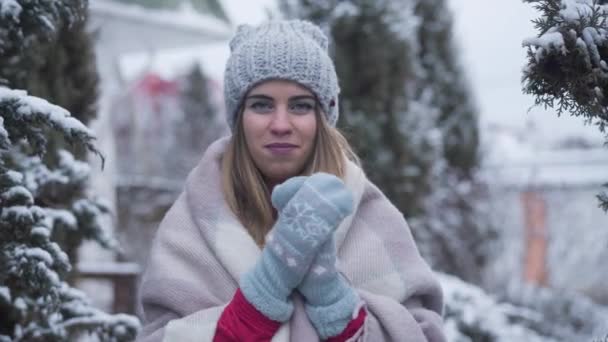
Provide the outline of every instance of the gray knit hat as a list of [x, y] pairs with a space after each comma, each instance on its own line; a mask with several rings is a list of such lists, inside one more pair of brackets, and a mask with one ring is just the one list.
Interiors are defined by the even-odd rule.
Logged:
[[228, 125], [233, 130], [235, 126], [238, 108], [247, 92], [262, 81], [273, 79], [278, 79], [294, 81], [304, 86], [316, 95], [330, 125], [335, 126], [338, 116], [338, 98], [339, 90], [338, 81], [334, 65], [328, 54], [328, 40], [319, 27], [309, 22], [298, 20], [282, 20], [280, 21], [270, 21], [256, 27], [248, 25], [240, 25], [230, 44], [231, 54], [227, 62], [224, 78], [224, 92]]

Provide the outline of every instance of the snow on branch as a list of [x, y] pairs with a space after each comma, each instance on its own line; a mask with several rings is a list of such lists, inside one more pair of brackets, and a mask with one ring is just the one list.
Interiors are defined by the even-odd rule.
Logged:
[[19, 15], [21, 14], [22, 8], [20, 4], [15, 0], [0, 0], [0, 18], [11, 18], [14, 20], [18, 20]]
[[5, 136], [14, 143], [22, 139], [27, 140], [36, 154], [43, 155], [46, 151], [47, 139], [42, 129], [48, 127], [60, 132], [69, 143], [82, 143], [92, 152], [100, 156], [103, 165], [104, 157], [95, 147], [92, 142], [95, 138], [93, 132], [63, 108], [52, 104], [43, 99], [28, 95], [26, 91], [9, 89], [4, 87], [0, 87], [0, 112], [2, 116], [0, 123], [0, 148], [4, 143]]
[[569, 113], [575, 116], [582, 116], [590, 123], [597, 123], [602, 132], [608, 121], [608, 65], [606, 61], [608, 57], [608, 6], [600, 4], [597, 0], [524, 0], [540, 12], [541, 16], [533, 21], [538, 32], [538, 37], [526, 38], [522, 45], [528, 49], [528, 63], [523, 72], [524, 93], [535, 95], [535, 104], [557, 109], [558, 114]]

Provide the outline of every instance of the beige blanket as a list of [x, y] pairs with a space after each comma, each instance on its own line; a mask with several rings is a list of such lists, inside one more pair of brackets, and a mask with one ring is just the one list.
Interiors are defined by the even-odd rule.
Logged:
[[[253, 267], [262, 252], [225, 203], [221, 188], [220, 159], [229, 138], [222, 138], [211, 145], [196, 168], [189, 174], [183, 191], [162, 221], [155, 238], [140, 290], [140, 302], [145, 324], [138, 341], [212, 341], [217, 321], [223, 309], [233, 297], [243, 273]], [[356, 210], [339, 227], [335, 234], [338, 250], [339, 268], [357, 290], [366, 304], [368, 315], [361, 332], [352, 341], [445, 341], [442, 325], [442, 293], [436, 277], [420, 256], [404, 217], [367, 178], [359, 167], [350, 162], [345, 181], [355, 196]], [[299, 295], [294, 293], [295, 311], [290, 321], [282, 325], [272, 341], [319, 341], [318, 337], [307, 317]]]

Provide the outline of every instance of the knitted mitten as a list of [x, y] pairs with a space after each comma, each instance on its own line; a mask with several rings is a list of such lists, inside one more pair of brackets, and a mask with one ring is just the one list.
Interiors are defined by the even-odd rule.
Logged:
[[240, 282], [241, 291], [250, 303], [267, 317], [275, 321], [284, 322], [288, 320], [294, 308], [288, 297], [292, 291], [302, 280], [306, 274], [312, 261], [323, 243], [328, 239], [342, 220], [351, 213], [353, 205], [352, 194], [338, 177], [324, 173], [317, 173], [309, 177], [295, 177], [276, 187], [272, 195], [272, 202], [278, 213], [277, 221], [267, 238], [261, 257], [252, 270], [245, 273]]
[[334, 239], [332, 235], [329, 240], [324, 243], [312, 263], [310, 270], [298, 287], [299, 292], [306, 298], [305, 306], [308, 316], [322, 339], [326, 339], [339, 334], [344, 330], [352, 318], [361, 300], [355, 290], [341, 275], [336, 267], [336, 248]]

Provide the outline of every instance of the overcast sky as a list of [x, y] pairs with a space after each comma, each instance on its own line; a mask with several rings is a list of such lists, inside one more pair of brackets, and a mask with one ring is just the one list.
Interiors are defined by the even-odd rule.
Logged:
[[[531, 20], [539, 15], [531, 6], [519, 0], [488, 1], [484, 0], [448, 0], [454, 14], [456, 42], [460, 48], [462, 64], [470, 81], [476, 102], [481, 114], [481, 122], [482, 128], [494, 124], [516, 128], [523, 128], [529, 123], [533, 123], [539, 131], [538, 137], [544, 141], [553, 141], [567, 136], [582, 135], [597, 141], [602, 141], [602, 136], [595, 127], [583, 125], [581, 118], [572, 118], [568, 116], [558, 117], [553, 112], [534, 107], [528, 114], [528, 109], [533, 103], [533, 97], [521, 93], [521, 70], [525, 63], [525, 50], [522, 46], [522, 39], [536, 35]], [[274, 0], [223, 0], [227, 11], [236, 24], [243, 23], [257, 24], [266, 18], [264, 7], [274, 8]]]

